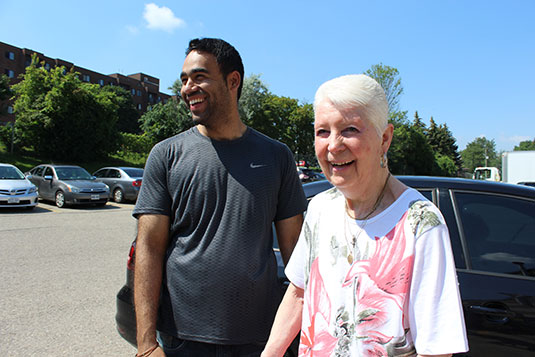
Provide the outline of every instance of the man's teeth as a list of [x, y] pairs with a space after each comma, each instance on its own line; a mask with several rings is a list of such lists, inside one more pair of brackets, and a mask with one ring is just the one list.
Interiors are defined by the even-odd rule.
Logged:
[[353, 162], [353, 159], [352, 161], [342, 162], [337, 163], [331, 162], [331, 165], [336, 166], [342, 166], [347, 165]]
[[193, 105], [199, 103], [203, 101], [203, 99], [193, 99], [189, 101], [190, 105]]

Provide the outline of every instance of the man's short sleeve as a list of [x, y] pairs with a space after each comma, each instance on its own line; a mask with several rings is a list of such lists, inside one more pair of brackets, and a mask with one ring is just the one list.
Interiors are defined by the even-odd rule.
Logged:
[[158, 214], [170, 216], [172, 200], [168, 188], [168, 158], [166, 146], [163, 142], [156, 145], [151, 151], [145, 166], [142, 183], [139, 195], [132, 215], [137, 218], [140, 214]]

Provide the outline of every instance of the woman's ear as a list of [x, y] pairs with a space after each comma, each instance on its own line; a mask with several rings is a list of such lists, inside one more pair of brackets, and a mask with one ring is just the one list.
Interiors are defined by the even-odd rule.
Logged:
[[394, 127], [393, 125], [389, 123], [383, 132], [381, 145], [384, 153], [388, 152], [389, 146], [390, 148], [391, 142], [393, 137]]

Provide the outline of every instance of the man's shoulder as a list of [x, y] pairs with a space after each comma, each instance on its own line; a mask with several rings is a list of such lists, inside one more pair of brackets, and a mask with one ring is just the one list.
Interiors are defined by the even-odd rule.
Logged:
[[283, 148], [287, 146], [283, 143], [264, 134], [252, 128], [249, 128], [250, 131], [250, 135], [252, 140], [261, 141], [265, 142], [266, 144], [270, 144], [276, 147], [278, 147]]

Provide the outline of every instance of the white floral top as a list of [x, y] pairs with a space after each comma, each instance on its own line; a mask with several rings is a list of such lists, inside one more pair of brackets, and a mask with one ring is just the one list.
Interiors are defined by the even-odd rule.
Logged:
[[442, 354], [468, 351], [464, 321], [456, 274], [447, 227], [439, 210], [414, 189], [408, 189], [386, 210], [366, 221], [357, 221], [349, 218], [345, 211], [345, 197], [334, 188], [318, 195], [311, 201], [298, 243], [286, 269], [287, 276], [293, 284], [305, 290], [300, 349], [299, 356], [413, 356], [417, 354]]

